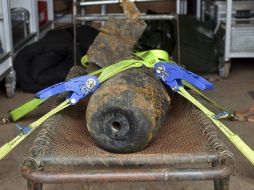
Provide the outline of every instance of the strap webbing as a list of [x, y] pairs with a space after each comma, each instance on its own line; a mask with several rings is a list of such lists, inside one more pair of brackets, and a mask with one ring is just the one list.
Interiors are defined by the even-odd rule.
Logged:
[[0, 160], [2, 159], [10, 152], [22, 141], [30, 134], [39, 126], [46, 120], [50, 117], [56, 113], [57, 113], [70, 105], [69, 102], [69, 100], [65, 100], [65, 101], [40, 118], [36, 121], [30, 124], [28, 127], [32, 129], [31, 131], [26, 134], [22, 133], [21, 133], [16, 137], [12, 140], [5, 144], [1, 147], [0, 148]]
[[81, 59], [81, 64], [85, 67], [87, 67], [89, 63], [89, 60], [87, 55], [84, 55]]
[[33, 99], [29, 101], [21, 106], [10, 112], [10, 115], [13, 121], [16, 121], [21, 118], [35, 109], [47, 100], [43, 100], [35, 98], [36, 99]]
[[232, 113], [222, 106], [215, 101], [210, 98], [207, 96], [201, 91], [191, 84], [186, 81], [182, 81], [183, 85], [191, 89], [198, 94], [208, 102], [210, 103], [217, 108], [222, 111], [226, 111], [231, 114], [232, 117], [233, 115], [233, 113]]
[[210, 118], [213, 122], [225, 135], [238, 149], [254, 166], [254, 152], [238, 135], [234, 133], [223, 124], [223, 123], [216, 119], [214, 119], [215, 114], [209, 110], [204, 106], [197, 100], [192, 96], [182, 87], [180, 87], [178, 93], [194, 104], [196, 106]]
[[101, 83], [107, 80], [113, 76], [126, 70], [130, 68], [139, 67], [141, 67], [142, 66], [144, 61], [141, 61], [132, 59], [130, 60], [125, 60], [112, 65], [105, 68], [104, 68], [103, 72], [99, 75], [98, 79]]
[[167, 52], [162, 50], [150, 50], [148, 51], [138, 52], [134, 52], [133, 55], [135, 55], [135, 56], [140, 58], [145, 61], [144, 65], [150, 68], [153, 68], [155, 64], [159, 62], [159, 61], [172, 62], [174, 61], [170, 60], [169, 56]]

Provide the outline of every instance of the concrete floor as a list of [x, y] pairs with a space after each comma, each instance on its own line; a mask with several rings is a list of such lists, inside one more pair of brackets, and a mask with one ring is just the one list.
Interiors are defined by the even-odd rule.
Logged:
[[[231, 110], [237, 110], [242, 111], [247, 109], [254, 104], [254, 97], [251, 97], [251, 91], [254, 95], [254, 65], [252, 60], [246, 63], [239, 61], [233, 64], [232, 71], [229, 79], [215, 82], [216, 89], [206, 93], [212, 98], [216, 100], [220, 103], [227, 106]], [[20, 174], [20, 169], [23, 160], [27, 155], [29, 149], [35, 137], [38, 130], [31, 135], [3, 160], [0, 163], [0, 190], [21, 190], [26, 189], [26, 182]], [[153, 189], [178, 189], [183, 190], [204, 189], [208, 190], [213, 189], [212, 181], [204, 181], [202, 182], [180, 182], [140, 183], [113, 183], [109, 184], [69, 185], [49, 185], [45, 186], [45, 189], [57, 190], [74, 189], [117, 189], [121, 188], [121, 190], [134, 189], [144, 190]], [[221, 134], [221, 137], [228, 145], [235, 155], [235, 171], [230, 181], [230, 190], [238, 190], [242, 189], [247, 190], [254, 190], [254, 166], [250, 164], [228, 140]], [[18, 90], [15, 98], [11, 99], [6, 98], [4, 94], [4, 88], [1, 88], [0, 93], [0, 117], [7, 116], [9, 111], [31, 98], [32, 94], [24, 93]], [[230, 129], [238, 134], [250, 147], [254, 147], [254, 123], [244, 122], [232, 122], [229, 121], [225, 122]], [[6, 125], [0, 125], [0, 145], [16, 136], [18, 133], [13, 123]], [[24, 126], [30, 123], [48, 110], [48, 106], [53, 102], [51, 101], [40, 108], [18, 123]]]

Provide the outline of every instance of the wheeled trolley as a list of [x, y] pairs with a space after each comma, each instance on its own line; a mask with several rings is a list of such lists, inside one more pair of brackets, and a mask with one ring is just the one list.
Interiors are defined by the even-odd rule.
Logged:
[[219, 74], [222, 78], [227, 78], [230, 72], [231, 58], [254, 58], [254, 19], [253, 15], [254, 11], [254, 1], [246, 0], [241, 1], [239, 0], [228, 0], [226, 1], [211, 1], [206, 5], [202, 5], [206, 7], [201, 9], [203, 10], [203, 21], [212, 20], [215, 27], [215, 35], [218, 36], [221, 43], [221, 55], [218, 66]]
[[12, 63], [12, 44], [11, 29], [11, 25], [9, 25], [10, 20], [9, 5], [9, 1], [7, 0], [0, 0], [0, 40], [1, 44], [0, 49], [0, 81], [4, 79], [5, 79], [6, 95], [9, 97], [13, 97], [15, 93], [16, 83], [16, 76]]

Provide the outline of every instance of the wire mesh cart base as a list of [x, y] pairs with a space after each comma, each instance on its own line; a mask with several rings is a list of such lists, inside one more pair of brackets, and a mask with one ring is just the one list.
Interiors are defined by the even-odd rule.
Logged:
[[22, 175], [28, 181], [28, 190], [41, 190], [44, 183], [45, 184], [74, 183], [105, 182], [129, 182], [133, 181], [138, 182], [144, 181], [197, 180], [213, 180], [215, 189], [218, 190], [225, 190], [229, 189], [229, 178], [233, 171], [233, 159], [232, 154], [227, 148], [225, 144], [218, 138], [216, 129], [212, 123], [203, 113], [182, 97], [176, 96], [173, 100], [172, 104], [173, 110], [169, 113], [167, 125], [161, 127], [161, 131], [155, 140], [149, 147], [142, 151], [130, 154], [115, 154], [107, 152], [97, 147], [91, 138], [87, 130], [85, 119], [86, 102], [84, 101], [61, 112], [47, 120], [42, 127], [30, 150], [30, 154], [24, 161], [22, 169]]

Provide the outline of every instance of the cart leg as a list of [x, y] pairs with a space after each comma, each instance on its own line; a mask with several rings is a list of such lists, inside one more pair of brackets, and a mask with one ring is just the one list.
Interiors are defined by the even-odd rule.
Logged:
[[227, 178], [219, 179], [219, 189], [217, 190], [229, 190], [229, 177], [225, 177]]
[[231, 64], [230, 60], [226, 61], [222, 58], [221, 59], [220, 57], [219, 62], [218, 68], [219, 74], [220, 77], [225, 79], [229, 77], [230, 72]]
[[28, 186], [28, 190], [42, 190], [42, 188], [43, 184], [39, 183], [35, 183], [30, 181], [27, 182]]
[[11, 98], [12, 97], [15, 95], [16, 83], [16, 73], [14, 69], [12, 68], [7, 76], [6, 75], [5, 81], [6, 93], [7, 97]]
[[[219, 179], [214, 179], [214, 188], [215, 190], [219, 190], [220, 184], [220, 183]], [[220, 163], [219, 161], [215, 161], [213, 162], [212, 163], [212, 167], [217, 167], [221, 164]]]

